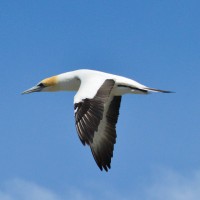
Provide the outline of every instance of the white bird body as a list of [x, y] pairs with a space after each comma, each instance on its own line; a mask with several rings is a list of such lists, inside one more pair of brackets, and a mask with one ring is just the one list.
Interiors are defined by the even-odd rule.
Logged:
[[103, 72], [91, 70], [83, 69], [79, 70], [68, 72], [45, 79], [32, 88], [22, 93], [24, 94], [41, 91], [47, 92], [62, 91], [77, 91], [77, 92], [74, 98], [74, 105], [76, 128], [81, 142], [90, 146], [92, 153], [97, 164], [101, 170], [103, 169], [107, 171], [110, 167], [111, 159], [113, 156], [114, 145], [116, 141], [116, 125], [118, 118], [121, 100], [121, 96], [128, 93], [137, 94], [147, 94], [150, 92], [158, 92], [169, 93], [169, 91], [160, 90], [147, 87], [131, 79]]
[[[131, 79], [120, 76], [115, 75], [98, 71], [93, 70], [81, 69], [82, 70], [78, 70], [70, 72], [63, 73], [56, 76], [58, 83], [57, 87], [52, 89], [51, 91], [78, 91], [78, 92], [81, 97], [83, 92], [83, 97], [86, 93], [86, 88], [90, 91], [86, 94], [88, 98], [93, 98], [96, 92], [100, 87], [106, 79], [112, 79], [115, 81], [115, 85], [124, 85], [140, 89], [143, 89], [147, 91], [147, 87]], [[127, 88], [120, 87], [120, 88], [115, 87], [113, 91], [112, 90], [113, 95], [122, 95], [127, 93], [131, 93], [140, 94], [143, 93], [137, 90], [134, 91], [133, 89], [127, 87]], [[47, 91], [48, 92], [50, 92], [49, 87]]]

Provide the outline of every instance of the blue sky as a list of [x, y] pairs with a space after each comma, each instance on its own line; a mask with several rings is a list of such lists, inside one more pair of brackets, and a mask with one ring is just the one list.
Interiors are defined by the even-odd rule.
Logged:
[[[200, 85], [200, 24], [199, 1], [192, 0], [188, 1], [142, 1], [136, 0], [119, 1], [115, 0], [105, 1], [68, 1], [62, 0], [24, 1], [0, 0], [0, 67], [1, 71], [0, 88], [1, 93], [0, 110], [1, 123], [0, 128], [0, 200], [34, 200], [38, 199], [49, 200], [75, 199], [79, 200], [92, 199], [124, 199], [155, 200], [159, 199], [170, 200], [198, 200], [200, 193], [200, 136], [199, 132], [200, 128], [199, 118], [200, 114], [198, 85]], [[108, 173], [100, 171], [96, 165], [88, 147], [83, 147], [77, 136], [74, 123], [73, 102], [74, 93], [40, 93], [23, 96], [19, 93], [34, 85], [42, 79], [53, 75], [81, 68], [86, 68], [104, 71], [129, 77], [151, 87], [175, 91], [175, 94], [129, 95], [123, 97], [117, 129], [118, 137], [111, 169]]]

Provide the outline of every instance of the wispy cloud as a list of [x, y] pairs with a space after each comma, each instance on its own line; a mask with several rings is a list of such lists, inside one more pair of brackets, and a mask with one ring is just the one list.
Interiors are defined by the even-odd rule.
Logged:
[[120, 197], [119, 192], [116, 191], [118, 190], [113, 189], [108, 191], [105, 187], [106, 186], [97, 185], [96, 183], [88, 185], [83, 188], [78, 188], [75, 186], [71, 186], [67, 188], [66, 189], [63, 193], [62, 195], [55, 192], [45, 187], [38, 184], [20, 179], [14, 179], [0, 184], [0, 200], [41, 200], [75, 200], [91, 200], [95, 199], [96, 200], [105, 199], [128, 200], [125, 198]]
[[171, 200], [199, 200], [200, 194], [200, 171], [198, 171], [189, 176], [190, 175], [182, 175], [176, 172], [169, 170], [164, 170], [157, 172], [154, 179], [152, 182], [145, 186], [135, 193], [128, 192], [125, 194], [120, 193], [120, 190], [112, 188], [113, 190], [109, 192], [105, 188], [99, 187], [94, 186], [89, 186], [87, 190], [82, 188], [76, 188], [75, 186], [70, 188], [66, 188], [66, 190], [62, 196], [59, 194], [53, 191], [35, 183], [19, 179], [15, 179], [2, 184], [1, 183], [0, 190], [0, 200], [36, 200], [40, 199], [45, 200], [65, 200], [63, 199], [72, 200], [98, 200], [102, 199], [106, 200], [110, 199], [123, 200]]
[[171, 170], [162, 170], [162, 172], [159, 172], [159, 175], [150, 186], [145, 189], [145, 199], [152, 200], [161, 200], [159, 199], [166, 200], [199, 200], [200, 196], [200, 171], [193, 172], [192, 174], [188, 175], [182, 175], [178, 173]]
[[28, 200], [26, 199], [32, 200], [36, 200], [40, 199], [45, 200], [62, 200], [60, 197], [51, 191], [45, 188], [34, 183], [18, 179], [14, 179], [14, 180], [4, 183], [0, 189], [0, 200]]

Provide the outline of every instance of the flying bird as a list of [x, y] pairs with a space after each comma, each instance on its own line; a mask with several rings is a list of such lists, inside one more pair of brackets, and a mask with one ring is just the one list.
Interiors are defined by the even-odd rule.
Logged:
[[114, 145], [116, 142], [116, 126], [118, 119], [121, 100], [123, 94], [148, 94], [151, 92], [155, 92], [170, 93], [170, 91], [161, 90], [147, 87], [131, 79], [111, 74], [98, 71], [83, 69], [64, 73], [44, 79], [35, 86], [23, 92], [22, 94], [26, 94], [34, 92], [44, 92], [67, 91], [77, 91], [77, 92], [74, 98], [74, 110], [76, 129], [79, 137], [83, 145], [89, 145], [90, 148], [97, 165], [102, 170], [108, 171], [111, 166], [111, 158], [113, 157]]

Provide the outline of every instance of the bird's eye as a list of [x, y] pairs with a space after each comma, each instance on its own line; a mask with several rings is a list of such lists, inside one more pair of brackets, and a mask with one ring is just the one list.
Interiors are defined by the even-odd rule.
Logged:
[[46, 86], [42, 83], [40, 83], [36, 86], [44, 87]]

